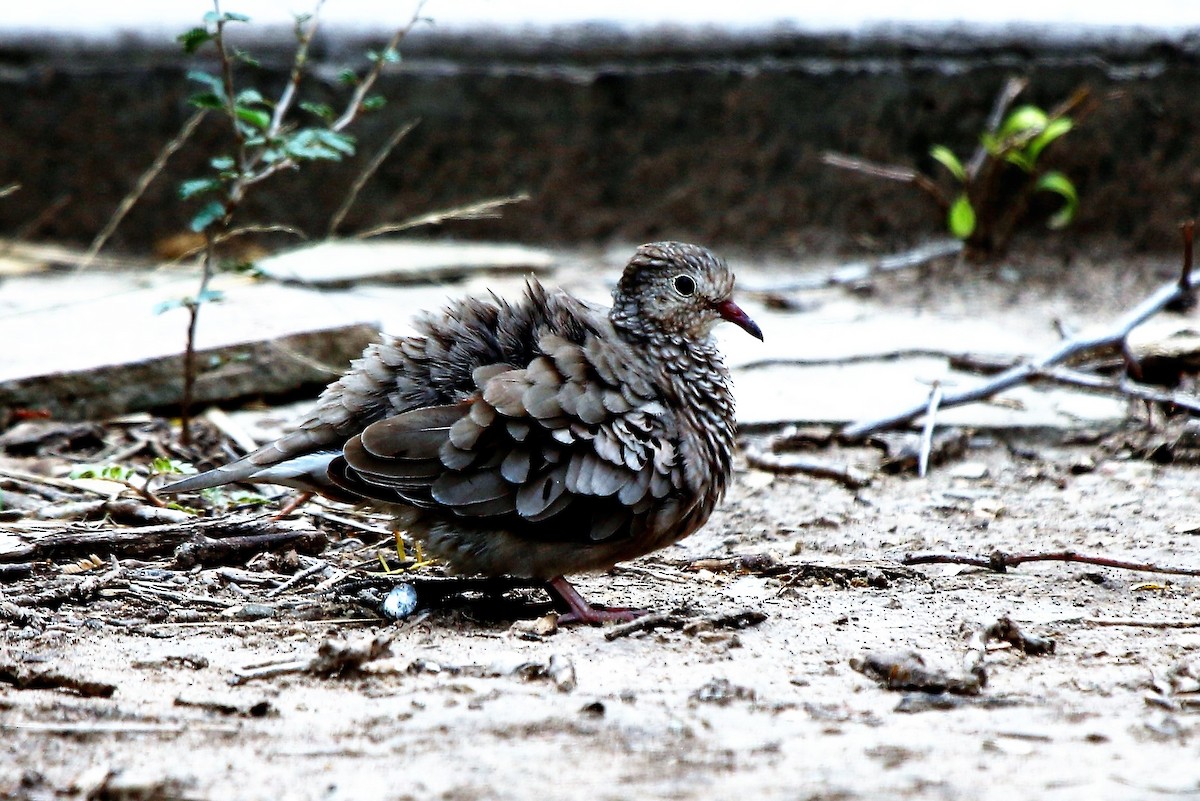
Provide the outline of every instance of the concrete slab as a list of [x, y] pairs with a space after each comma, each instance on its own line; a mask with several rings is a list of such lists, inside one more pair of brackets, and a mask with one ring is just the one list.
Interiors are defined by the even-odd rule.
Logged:
[[362, 241], [330, 240], [313, 245], [290, 250], [256, 261], [256, 267], [263, 273], [278, 280], [317, 286], [344, 286], [367, 281], [408, 282], [433, 282], [457, 279], [473, 273], [484, 272], [547, 273], [554, 268], [554, 257], [548, 250], [512, 244], [444, 242], [412, 240], [380, 240]]
[[[182, 353], [186, 340], [187, 312], [179, 308], [156, 314], [161, 303], [195, 292], [196, 277], [175, 271], [146, 274], [91, 271], [8, 278], [0, 305], [0, 338], [5, 356], [0, 362], [0, 408], [46, 409], [59, 419], [95, 418], [137, 410], [163, 408], [178, 404], [182, 391]], [[196, 397], [202, 403], [282, 393], [331, 380], [375, 336], [379, 326], [362, 307], [339, 306], [316, 293], [268, 284], [255, 284], [236, 276], [219, 276], [213, 287], [225, 292], [225, 300], [204, 305], [197, 330], [198, 366]]]
[[[1005, 357], [1045, 352], [1058, 338], [1049, 324], [1033, 329], [995, 309], [989, 315], [936, 315], [867, 304], [839, 290], [816, 294], [813, 311], [798, 313], [768, 309], [749, 296], [742, 303], [766, 333], [763, 343], [728, 325], [716, 330], [734, 377], [739, 422], [746, 427], [791, 422], [845, 423], [884, 414], [925, 398], [934, 379], [968, 385], [979, 378], [949, 373], [947, 353]], [[49, 408], [61, 419], [102, 416], [140, 409], [167, 407], [178, 402], [186, 317], [182, 308], [155, 315], [157, 304], [195, 291], [195, 274], [183, 269], [145, 274], [95, 271], [8, 277], [0, 304], [0, 343], [10, 343], [0, 364], [0, 406]], [[365, 283], [340, 291], [277, 285], [234, 275], [220, 275], [213, 284], [226, 298], [203, 308], [198, 333], [202, 369], [197, 398], [205, 402], [286, 392], [304, 385], [316, 389], [334, 379], [379, 331], [396, 336], [410, 333], [415, 315], [440, 309], [449, 298], [492, 291], [513, 299], [522, 293], [525, 275], [477, 273], [460, 284], [397, 285]], [[980, 427], [1035, 427], [1070, 428], [1120, 420], [1126, 410], [1122, 403], [1065, 390], [1024, 388], [1004, 395], [998, 403], [974, 405], [943, 413], [943, 422]], [[563, 254], [564, 271], [548, 284], [561, 284], [588, 300], [605, 305], [618, 268], [572, 254]], [[747, 283], [766, 280], [766, 273], [751, 268], [741, 271]], [[370, 244], [362, 245], [363, 261], [374, 262]]]

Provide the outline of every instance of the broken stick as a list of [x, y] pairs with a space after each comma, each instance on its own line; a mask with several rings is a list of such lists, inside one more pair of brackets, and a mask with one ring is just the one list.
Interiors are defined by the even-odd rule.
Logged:
[[[1119, 348], [1130, 332], [1137, 326], [1169, 305], [1184, 302], [1195, 290], [1197, 283], [1191, 272], [1189, 261], [1186, 257], [1180, 278], [1163, 285], [1139, 304], [1107, 326], [1089, 335], [1082, 334], [1069, 338], [1048, 353], [1013, 367], [978, 385], [958, 391], [943, 393], [940, 408], [949, 408], [987, 399], [1000, 392], [1031, 380], [1046, 373], [1050, 368], [1080, 355]], [[926, 412], [928, 403], [922, 402], [890, 415], [849, 425], [840, 432], [841, 437], [848, 440], [859, 440], [875, 432], [908, 424]], [[1188, 236], [1185, 226], [1185, 243]]]

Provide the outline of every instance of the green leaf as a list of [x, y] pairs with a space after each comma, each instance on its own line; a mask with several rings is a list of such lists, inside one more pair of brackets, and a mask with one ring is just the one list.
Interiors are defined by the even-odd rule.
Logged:
[[224, 300], [224, 292], [220, 290], [207, 289], [197, 295], [195, 299], [196, 304], [219, 302]]
[[1035, 187], [1035, 191], [1047, 191], [1060, 195], [1064, 200], [1064, 206], [1051, 217], [1047, 224], [1052, 229], [1056, 230], [1064, 228], [1072, 222], [1078, 207], [1078, 201], [1077, 192], [1072, 182], [1060, 172], [1052, 171], [1046, 173], [1039, 178]]
[[217, 179], [211, 178], [203, 178], [185, 181], [180, 185], [179, 194], [180, 199], [186, 200], [204, 193], [216, 190], [221, 187], [221, 183]]
[[947, 168], [956, 179], [961, 183], [966, 183], [967, 177], [963, 165], [954, 153], [947, 147], [940, 145], [934, 145], [930, 151], [930, 156]]
[[206, 29], [201, 27], [197, 27], [188, 30], [176, 37], [176, 41], [180, 43], [184, 52], [190, 54], [194, 53], [202, 46], [208, 42], [213, 38], [211, 33]]
[[190, 463], [179, 460], [162, 457], [156, 457], [152, 463], [152, 469], [155, 473], [162, 474], [193, 474], [197, 473], [197, 469]]
[[266, 129], [270, 124], [271, 120], [271, 116], [268, 112], [239, 105], [235, 107], [235, 112], [238, 118], [257, 129]]
[[1036, 161], [1042, 151], [1046, 146], [1072, 129], [1073, 123], [1069, 118], [1061, 117], [1049, 122], [1041, 133], [1031, 140], [1025, 149], [1032, 162]]
[[259, 506], [271, 503], [270, 499], [259, 494], [243, 491], [233, 491], [227, 494], [230, 501], [239, 506]]
[[349, 135], [327, 129], [316, 129], [318, 139], [323, 143], [331, 148], [340, 152], [345, 155], [354, 155], [355, 151], [355, 141], [354, 137]]
[[359, 81], [359, 77], [352, 69], [342, 69], [338, 75], [338, 82], [349, 85], [356, 85]]
[[106, 467], [102, 474], [104, 477], [119, 481], [127, 481], [133, 477], [135, 473], [133, 469], [126, 466], [113, 464]]
[[326, 129], [308, 128], [297, 131], [285, 140], [284, 149], [287, 154], [298, 160], [340, 160], [343, 155], [352, 155], [354, 151], [354, 141], [352, 137]]
[[1035, 165], [1034, 161], [1025, 150], [1011, 150], [1003, 154], [1004, 160], [1016, 166], [1025, 172], [1029, 173], [1033, 172]]
[[155, 305], [153, 312], [156, 316], [177, 308], [181, 308], [190, 304], [190, 298], [180, 298], [163, 301]]
[[233, 158], [229, 156], [218, 156], [210, 160], [210, 165], [215, 169], [223, 172], [234, 169], [235, 165], [235, 162]]
[[362, 102], [361, 106], [364, 111], [374, 111], [384, 107], [386, 104], [386, 98], [382, 95], [377, 94], [366, 97]]
[[225, 98], [224, 85], [222, 79], [213, 74], [198, 70], [189, 70], [186, 76], [187, 80], [202, 84], [209, 88], [210, 92], [222, 98]]
[[205, 13], [203, 18], [206, 23], [213, 24], [219, 21], [228, 22], [249, 22], [251, 18], [242, 14], [227, 12], [223, 14], [219, 14], [215, 11], [210, 11]]
[[135, 472], [131, 467], [115, 464], [107, 465], [81, 465], [72, 470], [72, 477], [85, 478], [96, 478], [114, 481], [127, 481], [134, 476]]
[[193, 217], [189, 225], [190, 229], [196, 232], [201, 232], [225, 216], [225, 208], [223, 204], [217, 201], [211, 201], [201, 208], [199, 212]]
[[996, 135], [989, 132], [985, 132], [980, 137], [981, 143], [990, 156], [996, 157], [1000, 157], [1004, 148], [1004, 142]]
[[947, 226], [952, 235], [960, 239], [966, 239], [974, 232], [976, 224], [976, 214], [966, 194], [962, 193], [952, 204], [947, 215]]
[[1047, 114], [1041, 109], [1032, 105], [1026, 105], [1017, 108], [1009, 114], [1002, 124], [997, 134], [1000, 139], [1004, 140], [1033, 131], [1041, 131], [1047, 126]]
[[224, 109], [225, 105], [222, 97], [215, 94], [206, 92], [192, 95], [187, 102], [194, 107], [208, 109]]
[[241, 48], [235, 48], [234, 55], [237, 60], [251, 67], [257, 68], [261, 67], [260, 61]]
[[300, 103], [299, 107], [303, 110], [313, 114], [326, 121], [332, 120], [334, 113], [332, 108], [327, 104], [306, 101]]
[[251, 88], [247, 88], [237, 94], [235, 101], [238, 105], [267, 105], [267, 101], [257, 89]]

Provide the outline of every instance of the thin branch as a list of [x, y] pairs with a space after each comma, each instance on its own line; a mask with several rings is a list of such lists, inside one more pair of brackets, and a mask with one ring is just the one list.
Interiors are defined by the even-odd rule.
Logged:
[[397, 129], [377, 152], [356, 178], [352, 184], [346, 197], [330, 221], [327, 232], [328, 237], [333, 237], [361, 190], [403, 138], [419, 124], [420, 120], [416, 120], [404, 124]]
[[64, 193], [53, 200], [31, 220], [20, 227], [12, 238], [13, 242], [30, 238], [39, 231], [61, 211], [75, 199], [71, 193]]
[[[297, 163], [293, 157], [286, 156], [254, 171], [258, 164], [249, 164], [239, 158], [239, 176], [230, 187], [230, 195], [232, 205], [236, 205], [247, 188], [264, 180], [283, 170], [296, 168]], [[372, 68], [358, 84], [342, 115], [328, 127], [332, 132], [340, 132], [353, 123], [362, 109], [367, 93], [381, 74], [386, 60], [382, 56], [375, 60]], [[395, 32], [382, 53], [394, 51], [416, 24], [425, 20], [420, 15], [425, 0], [421, 0], [408, 24]], [[214, 39], [220, 46], [220, 40], [215, 35]], [[222, 62], [226, 60], [222, 50]], [[284, 89], [284, 95], [288, 95], [288, 89]], [[315, 30], [315, 19], [312, 28]]]
[[18, 191], [23, 187], [18, 183], [13, 183], [0, 188], [0, 198], [6, 197]]
[[196, 375], [196, 334], [200, 308], [204, 302], [208, 287], [212, 277], [217, 258], [216, 251], [216, 239], [211, 227], [205, 229], [205, 253], [202, 263], [202, 272], [200, 284], [196, 295], [187, 305], [189, 316], [184, 357], [184, 384], [182, 394], [180, 415], [181, 443], [184, 447], [191, 447], [191, 413]]
[[297, 47], [288, 83], [276, 103], [266, 134], [268, 141], [279, 134], [285, 117], [293, 102], [306, 67], [309, 47], [317, 29], [319, 16], [324, 0], [318, 0], [306, 26], [297, 20], [296, 29]]
[[871, 481], [870, 475], [851, 466], [809, 459], [793, 454], [782, 455], [750, 448], [743, 452], [749, 466], [762, 471], [783, 475], [800, 474], [833, 480], [852, 490], [860, 489], [869, 485]]
[[1052, 367], [1037, 371], [1032, 379], [1046, 380], [1066, 386], [1166, 405], [1171, 405], [1200, 417], [1200, 397], [1186, 393], [1166, 391], [1152, 386], [1137, 383], [1122, 377], [1115, 380], [1063, 367]]
[[1008, 568], [1031, 562], [1053, 561], [1079, 563], [1124, 570], [1188, 576], [1200, 576], [1200, 569], [1171, 567], [1149, 563], [1127, 561], [1100, 556], [1091, 556], [1069, 551], [1038, 553], [1010, 554], [998, 550], [986, 557], [958, 554], [908, 554], [900, 563], [906, 565], [937, 564], [954, 564], [978, 567], [1002, 573], [1006, 572]]
[[244, 195], [246, 185], [241, 178], [252, 170], [246, 147], [246, 137], [238, 123], [237, 107], [233, 79], [233, 61], [229, 55], [224, 38], [225, 19], [221, 13], [219, 0], [212, 0], [216, 17], [215, 28], [212, 40], [217, 52], [220, 64], [226, 104], [226, 112], [230, 121], [235, 144], [235, 156], [239, 178], [231, 183], [225, 206], [225, 218], [227, 219]]
[[936, 259], [960, 254], [963, 250], [963, 241], [956, 239], [944, 239], [916, 247], [903, 252], [867, 261], [852, 262], [841, 266], [827, 273], [805, 276], [783, 282], [768, 284], [739, 283], [739, 292], [768, 293], [798, 292], [831, 287], [858, 285], [876, 275], [920, 266]]
[[609, 629], [604, 636], [606, 641], [612, 641], [638, 633], [651, 631], [660, 627], [692, 633], [717, 629], [731, 629], [738, 630], [758, 625], [767, 619], [767, 615], [758, 609], [746, 609], [738, 612], [710, 616], [690, 617], [685, 615], [660, 613], [646, 615], [630, 622]]
[[439, 224], [447, 221], [458, 220], [492, 219], [500, 216], [499, 209], [510, 204], [528, 201], [531, 197], [524, 192], [516, 195], [489, 199], [453, 208], [426, 213], [395, 224], [382, 225], [356, 235], [356, 239], [365, 239], [389, 233], [393, 233], [427, 225]]
[[372, 68], [358, 84], [349, 104], [341, 116], [331, 126], [332, 130], [339, 132], [351, 124], [361, 110], [367, 94], [381, 74], [386, 61], [384, 55], [389, 52], [396, 50], [404, 39], [415, 27], [419, 23], [425, 19], [420, 16], [426, 0], [420, 0], [417, 4], [412, 17], [406, 25], [395, 32], [376, 60]]
[[132, 189], [122, 200], [105, 226], [91, 243], [78, 268], [83, 271], [88, 268], [128, 213], [143, 195], [150, 184], [162, 171], [170, 157], [181, 148], [192, 135], [207, 113], [206, 109], [200, 109], [191, 115], [184, 124], [179, 133], [164, 146], [148, 169], [139, 178]]
[[1181, 229], [1184, 245], [1184, 260], [1178, 284], [1181, 292], [1188, 293], [1193, 285], [1192, 280], [1194, 245], [1194, 238], [1195, 220], [1190, 220], [1181, 225]]
[[874, 177], [913, 185], [930, 196], [944, 212], [950, 208], [950, 201], [933, 180], [915, 169], [894, 165], [886, 165], [831, 151], [827, 151], [821, 155], [825, 164]]
[[943, 388], [940, 381], [935, 380], [932, 385], [925, 414], [925, 420], [920, 443], [917, 467], [919, 477], [924, 478], [927, 473], [932, 447], [936, 416], [943, 394]]
[[[284, 233], [292, 235], [302, 240], [307, 240], [308, 236], [302, 230], [295, 227], [283, 224], [249, 224], [218, 234], [214, 236], [214, 243], [220, 245], [239, 237], [256, 233]], [[176, 264], [190, 257], [205, 251], [207, 247], [206, 243], [186, 249], [166, 264]]]
[[801, 367], [835, 365], [840, 366], [876, 362], [889, 362], [910, 359], [945, 359], [951, 369], [989, 375], [1011, 368], [1019, 359], [1010, 356], [1000, 355], [961, 353], [925, 348], [905, 348], [897, 350], [848, 354], [843, 356], [782, 358], [764, 358], [736, 365], [734, 369], [740, 372], [744, 371], [797, 366]]
[[[976, 386], [944, 395], [941, 404], [943, 408], [959, 406], [989, 398], [1002, 391], [1029, 381], [1047, 369], [1082, 354], [1119, 347], [1131, 330], [1172, 303], [1187, 295], [1196, 287], [1195, 279], [1189, 278], [1185, 286], [1182, 280], [1174, 280], [1162, 286], [1136, 306], [1103, 328], [1090, 335], [1080, 334], [1061, 343], [1052, 350], [1032, 360], [1015, 366]], [[926, 403], [922, 402], [882, 418], [852, 424], [842, 430], [841, 436], [850, 440], [856, 440], [878, 431], [908, 424], [926, 411]]]
[[1082, 621], [1089, 625], [1112, 627], [1135, 627], [1155, 629], [1183, 629], [1200, 627], [1200, 620], [1193, 619], [1185, 620], [1152, 620], [1130, 619], [1086, 618]]
[[[1090, 89], [1085, 86], [1076, 89], [1070, 97], [1060, 103], [1047, 114], [1049, 122], [1072, 113], [1090, 97]], [[1085, 114], [1091, 109], [1085, 109], [1081, 113]]]
[[[1019, 77], [1009, 77], [996, 99], [995, 103], [986, 123], [986, 130], [993, 134], [999, 129], [1009, 108], [1019, 95], [1028, 86], [1028, 79]], [[967, 184], [973, 183], [984, 163], [989, 153], [982, 143], [976, 149], [965, 168], [968, 179]]]

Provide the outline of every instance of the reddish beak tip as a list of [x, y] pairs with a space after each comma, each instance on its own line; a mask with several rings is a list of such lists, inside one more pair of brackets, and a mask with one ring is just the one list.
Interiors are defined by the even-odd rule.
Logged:
[[733, 323], [761, 341], [765, 340], [759, 326], [732, 300], [727, 300], [715, 306], [719, 316], [725, 320]]

